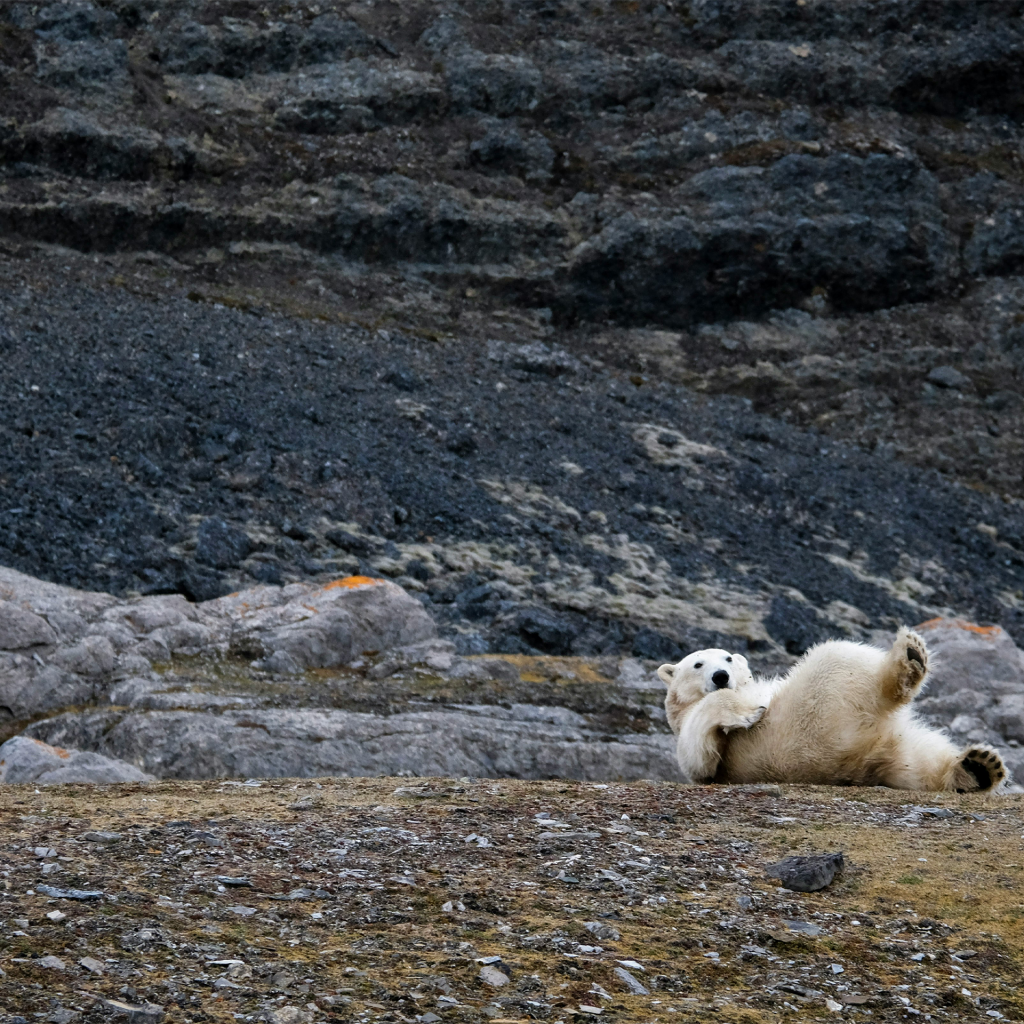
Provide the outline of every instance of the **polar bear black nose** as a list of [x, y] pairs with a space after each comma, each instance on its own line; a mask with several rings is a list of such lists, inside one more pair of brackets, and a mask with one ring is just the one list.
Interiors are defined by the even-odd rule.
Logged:
[[717, 688], [724, 688], [728, 686], [730, 676], [726, 670], [717, 670], [712, 677], [712, 681]]

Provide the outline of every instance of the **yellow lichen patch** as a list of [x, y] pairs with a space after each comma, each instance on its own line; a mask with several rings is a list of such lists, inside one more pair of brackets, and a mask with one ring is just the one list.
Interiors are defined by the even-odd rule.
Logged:
[[598, 659], [578, 657], [517, 655], [513, 654], [497, 654], [495, 655], [472, 656], [469, 660], [502, 660], [514, 666], [519, 670], [523, 681], [573, 681], [587, 683], [608, 683], [614, 678], [606, 672]]

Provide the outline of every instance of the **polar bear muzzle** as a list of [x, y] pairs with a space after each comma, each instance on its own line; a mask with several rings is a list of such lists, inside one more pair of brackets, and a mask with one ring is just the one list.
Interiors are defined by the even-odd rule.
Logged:
[[720, 669], [714, 672], [712, 676], [712, 682], [716, 689], [720, 689], [727, 688], [730, 681], [730, 677], [728, 672]]

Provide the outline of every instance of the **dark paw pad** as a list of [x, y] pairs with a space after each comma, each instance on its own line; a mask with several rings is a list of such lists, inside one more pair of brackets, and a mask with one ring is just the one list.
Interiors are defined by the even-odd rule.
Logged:
[[960, 764], [976, 781], [978, 790], [987, 790], [999, 785], [1006, 777], [1006, 770], [999, 755], [994, 751], [983, 748], [966, 750]]
[[919, 652], [914, 647], [908, 647], [906, 651], [907, 657], [910, 661], [913, 661], [924, 667], [924, 662]]

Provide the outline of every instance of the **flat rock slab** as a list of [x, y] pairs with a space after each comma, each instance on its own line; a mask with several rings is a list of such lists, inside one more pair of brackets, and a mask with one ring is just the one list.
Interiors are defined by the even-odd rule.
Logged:
[[[785, 1016], [816, 1021], [844, 1006], [870, 1009], [875, 1020], [900, 1021], [911, 1008], [934, 1019], [1018, 1019], [1024, 1009], [1019, 980], [1024, 950], [1024, 925], [1012, 896], [1024, 883], [1019, 848], [1024, 796], [945, 796], [949, 819], [926, 814], [903, 793], [876, 789], [780, 786], [776, 788], [454, 779], [271, 780], [251, 785], [172, 782], [107, 787], [83, 800], [75, 789], [14, 786], [0, 789], [0, 814], [10, 886], [4, 897], [3, 1021], [81, 1004], [83, 990], [182, 1022], [201, 1012], [216, 1018], [227, 1001], [235, 1014], [284, 1020], [375, 1017], [388, 1005], [410, 1019], [430, 1014], [443, 1020], [522, 1019], [527, 998], [534, 1015], [556, 1020], [589, 1005], [628, 1021], [661, 1018], [673, 1006], [680, 1021], [729, 1020], [765, 1024]], [[846, 850], [848, 869], [820, 893], [783, 892], [763, 868], [790, 850]], [[36, 847], [55, 848], [60, 869], [42, 889]], [[243, 889], [222, 884], [228, 864], [252, 883]], [[223, 847], [197, 848], [196, 832], [213, 833]], [[91, 832], [120, 832], [114, 845], [85, 840]], [[76, 902], [62, 894], [74, 888], [98, 895]], [[122, 995], [124, 972], [131, 972], [133, 993]], [[68, 916], [63, 922], [46, 917], [56, 908]]]

